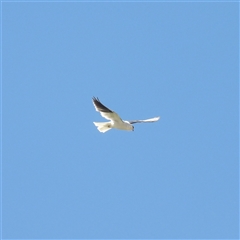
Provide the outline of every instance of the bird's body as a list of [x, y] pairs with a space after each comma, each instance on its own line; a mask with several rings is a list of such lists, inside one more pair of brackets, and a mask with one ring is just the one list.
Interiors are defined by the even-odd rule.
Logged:
[[117, 129], [122, 130], [134, 131], [134, 127], [132, 124], [136, 123], [149, 122], [154, 122], [159, 120], [160, 118], [161, 117], [157, 117], [145, 120], [139, 120], [129, 121], [125, 121], [120, 118], [118, 114], [108, 108], [102, 104], [98, 98], [93, 97], [93, 103], [96, 110], [97, 111], [105, 118], [111, 121], [107, 122], [93, 122], [96, 127], [97, 127], [99, 131], [103, 133], [113, 128]]
[[123, 121], [124, 122], [115, 122], [111, 121], [109, 122], [94, 122], [94, 125], [97, 126], [99, 131], [104, 133], [105, 132], [113, 128], [121, 130], [127, 130], [131, 131], [133, 130], [132, 125], [128, 123]]

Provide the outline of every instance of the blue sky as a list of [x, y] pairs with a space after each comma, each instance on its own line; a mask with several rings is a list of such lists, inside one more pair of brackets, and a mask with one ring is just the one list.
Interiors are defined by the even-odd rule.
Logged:
[[[239, 106], [239, 10], [238, 3], [224, 2], [163, 2], [153, 3], [90, 2], [2, 2], [2, 108], [3, 112], [2, 177], [2, 237], [6, 239], [91, 239], [115, 238], [122, 239], [218, 239], [222, 238], [233, 239], [239, 237], [239, 198], [238, 128]], [[120, 114], [123, 119], [132, 120], [161, 116], [161, 120], [153, 124], [136, 124], [134, 132], [112, 130], [102, 135], [93, 125], [93, 121], [105, 121], [94, 108], [91, 100], [92, 96], [98, 97], [106, 106]]]

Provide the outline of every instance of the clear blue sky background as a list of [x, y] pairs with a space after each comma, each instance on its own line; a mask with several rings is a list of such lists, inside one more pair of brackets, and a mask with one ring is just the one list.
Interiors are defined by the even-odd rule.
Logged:
[[[239, 12], [238, 3], [175, 3], [137, 3], [87, 2], [63, 3], [3, 2], [2, 7], [2, 42], [3, 132], [2, 191], [3, 197], [2, 216], [3, 238], [20, 239], [46, 238], [50, 239], [69, 238], [110, 238], [201, 239], [238, 238], [238, 98], [238, 69], [239, 53], [238, 18]], [[112, 130], [104, 134], [98, 132], [92, 121], [105, 121], [92, 105], [91, 96], [97, 96], [106, 106], [120, 114], [121, 118], [130, 120], [161, 116], [161, 120], [153, 124], [136, 124], [134, 132]]]

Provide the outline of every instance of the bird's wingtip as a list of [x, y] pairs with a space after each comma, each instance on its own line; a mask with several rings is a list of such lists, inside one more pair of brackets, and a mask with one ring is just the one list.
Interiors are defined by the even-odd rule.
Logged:
[[93, 95], [92, 100], [94, 101], [98, 101], [99, 102], [100, 101], [98, 97], [94, 97]]

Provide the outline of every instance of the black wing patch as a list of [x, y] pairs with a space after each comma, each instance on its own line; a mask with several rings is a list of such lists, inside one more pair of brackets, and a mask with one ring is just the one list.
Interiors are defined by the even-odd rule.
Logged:
[[107, 112], [112, 113], [114, 112], [102, 104], [98, 98], [93, 97], [92, 99], [94, 104], [98, 111], [102, 112], [106, 112], [107, 114]]
[[132, 120], [127, 122], [131, 123], [129, 124], [141, 123], [144, 121], [136, 120]]
[[156, 117], [152, 118], [143, 120], [135, 120], [127, 121], [131, 124], [140, 123], [150, 123], [158, 121], [160, 118], [161, 117]]

